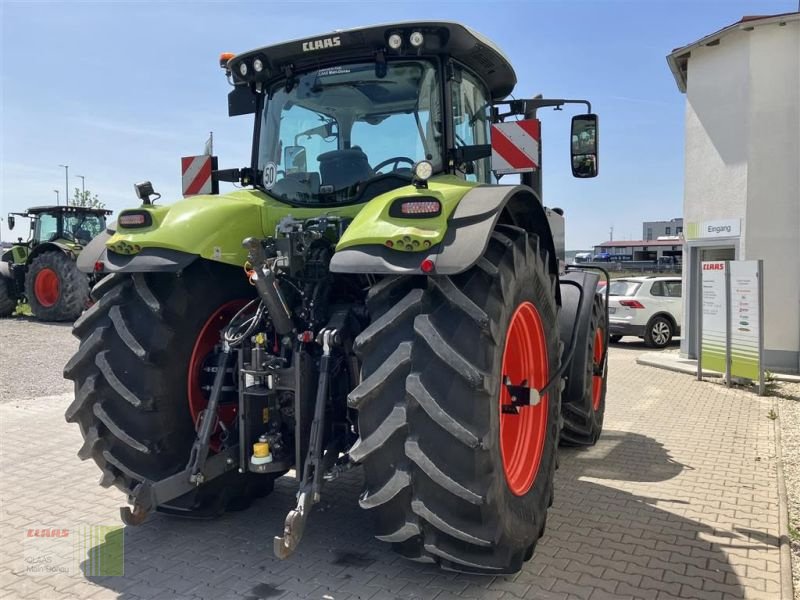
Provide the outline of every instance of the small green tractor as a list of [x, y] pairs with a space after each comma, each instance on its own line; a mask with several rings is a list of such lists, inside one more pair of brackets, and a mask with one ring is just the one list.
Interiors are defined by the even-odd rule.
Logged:
[[[312, 509], [329, 483], [350, 468], [363, 468], [364, 486], [358, 505], [373, 519], [376, 537], [406, 557], [454, 570], [482, 573], [515, 573], [532, 554], [554, 497], [553, 486], [558, 444], [593, 445], [602, 431], [606, 388], [607, 304], [597, 293], [598, 273], [564, 267], [564, 216], [542, 204], [540, 128], [536, 110], [580, 103], [588, 112], [572, 117], [572, 173], [579, 178], [597, 175], [597, 119], [587, 101], [537, 98], [507, 100], [517, 81], [512, 65], [493, 43], [456, 22], [418, 22], [360, 28], [279, 44], [219, 59], [230, 84], [229, 113], [253, 118], [252, 160], [243, 168], [214, 170], [214, 180], [239, 183], [239, 189], [223, 196], [193, 195], [168, 206], [156, 203], [150, 182], [135, 185], [141, 205], [121, 212], [115, 230], [97, 237], [78, 259], [79, 268], [103, 277], [91, 292], [95, 302], [73, 325], [81, 345], [63, 372], [75, 385], [75, 398], [64, 416], [80, 426], [84, 441], [78, 457], [95, 461], [102, 472], [100, 485], [119, 487], [129, 499], [120, 516], [133, 526], [154, 512], [209, 518], [271, 492], [275, 479], [288, 474], [298, 482], [297, 504], [272, 542], [275, 556], [286, 559], [297, 547]], [[498, 185], [497, 175], [519, 172], [520, 184]]]
[[106, 216], [112, 212], [104, 209], [69, 206], [41, 206], [30, 208], [22, 213], [9, 213], [7, 222], [9, 229], [14, 229], [16, 217], [30, 218], [30, 239], [26, 242], [21, 239], [0, 257], [0, 317], [7, 317], [13, 314], [19, 301], [28, 301], [33, 317], [45, 321], [74, 321], [87, 305], [91, 285], [97, 277], [93, 274], [87, 275], [79, 271], [75, 260], [84, 247], [96, 236], [106, 230]]

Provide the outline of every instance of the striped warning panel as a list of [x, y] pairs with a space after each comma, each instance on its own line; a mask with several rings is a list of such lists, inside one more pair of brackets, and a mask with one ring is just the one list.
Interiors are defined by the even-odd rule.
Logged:
[[494, 124], [491, 130], [492, 162], [492, 169], [498, 174], [529, 172], [539, 168], [540, 152], [540, 121], [536, 119], [530, 119]]
[[213, 193], [212, 170], [212, 161], [213, 157], [209, 155], [181, 157], [182, 177], [182, 188], [184, 197], [193, 195]]

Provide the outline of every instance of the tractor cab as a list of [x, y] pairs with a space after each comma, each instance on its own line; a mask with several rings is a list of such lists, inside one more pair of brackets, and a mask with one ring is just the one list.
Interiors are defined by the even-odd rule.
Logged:
[[30, 219], [30, 232], [29, 240], [25, 243], [20, 239], [20, 244], [32, 249], [44, 243], [60, 241], [81, 246], [87, 245], [90, 240], [106, 229], [106, 216], [112, 212], [104, 209], [67, 206], [42, 206], [30, 208], [21, 213], [9, 213], [8, 218], [9, 229], [14, 229], [16, 216], [24, 217]]
[[[340, 31], [321, 37], [282, 43], [237, 55], [223, 54], [219, 59], [234, 89], [229, 95], [229, 114], [255, 114], [254, 148], [251, 167], [239, 173], [242, 182], [255, 185], [284, 203], [313, 207], [363, 203], [378, 195], [427, 177], [455, 176], [469, 182], [488, 184], [493, 182], [491, 125], [515, 114], [535, 118], [535, 107], [524, 102], [504, 101], [518, 81], [510, 62], [496, 45], [462, 24], [439, 22], [417, 22]], [[573, 161], [583, 172], [575, 176], [593, 176], [589, 160]], [[589, 136], [581, 130], [573, 135], [583, 143]], [[535, 106], [557, 106], [570, 101], [559, 100]], [[509, 105], [503, 113], [500, 104]]]

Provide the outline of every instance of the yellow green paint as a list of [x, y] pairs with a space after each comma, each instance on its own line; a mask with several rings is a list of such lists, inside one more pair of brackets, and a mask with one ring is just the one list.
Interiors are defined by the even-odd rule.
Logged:
[[[195, 254], [207, 259], [238, 266], [248, 259], [241, 242], [248, 237], [265, 237], [274, 235], [278, 222], [286, 216], [302, 219], [323, 215], [336, 215], [354, 219], [339, 242], [337, 250], [358, 245], [384, 244], [391, 239], [398, 250], [422, 250], [441, 241], [446, 231], [447, 220], [467, 191], [476, 185], [450, 175], [443, 175], [429, 180], [429, 189], [418, 189], [410, 185], [380, 195], [366, 203], [339, 207], [294, 207], [278, 201], [259, 190], [240, 190], [221, 196], [207, 195], [190, 197], [169, 205], [144, 205], [138, 208], [150, 213], [153, 223], [146, 228], [127, 228], [118, 225], [117, 232], [105, 242], [108, 249], [121, 254], [135, 254], [147, 248], [162, 248]], [[390, 204], [398, 197], [431, 196], [440, 200], [443, 210], [439, 217], [427, 219], [399, 219], [388, 215]]]

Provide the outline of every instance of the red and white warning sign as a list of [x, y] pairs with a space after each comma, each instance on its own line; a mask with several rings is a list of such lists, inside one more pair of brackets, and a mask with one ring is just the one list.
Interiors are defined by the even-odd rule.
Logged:
[[538, 169], [540, 157], [540, 121], [536, 119], [530, 119], [494, 124], [491, 129], [492, 163], [492, 169], [497, 174], [503, 174], [529, 172]]
[[215, 167], [216, 158], [209, 155], [181, 157], [182, 185], [183, 197], [195, 195], [218, 193], [215, 189], [212, 172]]

